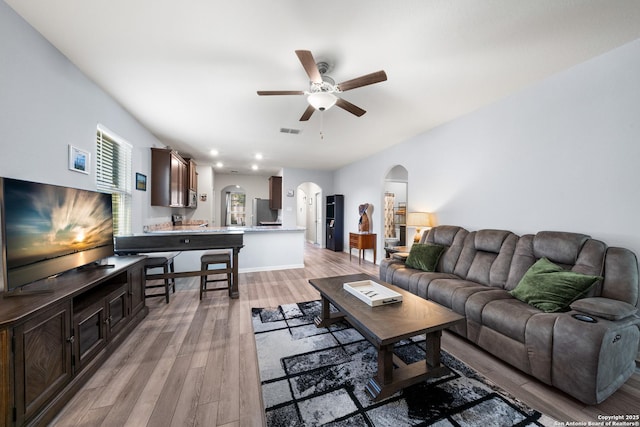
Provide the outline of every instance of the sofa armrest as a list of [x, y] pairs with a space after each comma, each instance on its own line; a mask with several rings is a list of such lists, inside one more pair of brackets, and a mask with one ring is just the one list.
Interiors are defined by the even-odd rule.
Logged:
[[391, 255], [394, 260], [397, 260], [402, 262], [406, 262], [407, 257], [408, 259], [409, 253], [407, 252], [396, 252]]
[[594, 405], [601, 402], [614, 392], [634, 373], [636, 368], [635, 361], [640, 340], [639, 319], [635, 314], [614, 322], [600, 317], [595, 323], [582, 321], [573, 317], [576, 311], [559, 314], [553, 329], [552, 367], [551, 371], [552, 385], [572, 395], [587, 404]]
[[573, 302], [570, 306], [573, 310], [593, 316], [613, 321], [621, 320], [634, 315], [638, 312], [638, 308], [628, 303], [621, 301], [608, 298], [596, 297], [584, 298]]

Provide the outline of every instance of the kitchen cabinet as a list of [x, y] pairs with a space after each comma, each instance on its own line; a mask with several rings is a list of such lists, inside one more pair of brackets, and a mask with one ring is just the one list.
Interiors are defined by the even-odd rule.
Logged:
[[185, 159], [187, 163], [187, 173], [188, 177], [187, 184], [187, 190], [197, 192], [197, 174], [196, 167], [197, 165], [193, 159]]
[[188, 193], [187, 187], [189, 178], [188, 173], [188, 163], [175, 151], [169, 149], [151, 148], [152, 153], [151, 190], [151, 205], [155, 206], [182, 207], [186, 206]]
[[278, 176], [271, 176], [269, 179], [269, 207], [273, 210], [282, 209], [282, 177]]

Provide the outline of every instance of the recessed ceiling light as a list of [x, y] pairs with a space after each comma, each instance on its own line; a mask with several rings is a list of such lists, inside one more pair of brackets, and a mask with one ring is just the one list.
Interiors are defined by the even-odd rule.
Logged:
[[219, 152], [217, 151], [219, 150], [213, 149], [211, 150], [209, 151], [211, 152], [209, 152], [211, 156], [218, 156]]
[[217, 162], [216, 165], [216, 167], [220, 168], [223, 167], [223, 163], [221, 162]]
[[253, 169], [251, 170], [258, 170], [258, 165], [254, 164], [253, 164], [251, 168]]
[[255, 159], [257, 160], [261, 160], [263, 157], [264, 156], [260, 153], [258, 153], [255, 155]]

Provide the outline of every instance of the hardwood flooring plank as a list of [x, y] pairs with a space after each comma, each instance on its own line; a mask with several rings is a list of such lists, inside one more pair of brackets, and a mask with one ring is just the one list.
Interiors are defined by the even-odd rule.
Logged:
[[255, 385], [260, 383], [258, 366], [256, 356], [256, 349], [253, 331], [240, 334], [240, 360], [239, 358], [240, 369], [239, 388], [244, 391], [240, 396], [239, 404], [240, 412], [240, 424], [244, 426], [258, 426], [262, 425], [264, 421], [261, 389]]
[[144, 357], [140, 363], [136, 364], [134, 373], [127, 379], [126, 383], [112, 405], [108, 414], [102, 424], [104, 426], [113, 426], [124, 425], [130, 416], [137, 401], [140, 397], [149, 379], [157, 365], [159, 359], [157, 357], [167, 345], [171, 337], [171, 333], [162, 333], [146, 351], [141, 351]]
[[204, 367], [202, 367], [188, 370], [181, 390], [177, 401], [176, 408], [171, 423], [171, 427], [192, 426], [196, 423], [196, 418], [198, 405], [199, 395], [201, 389], [204, 376]]
[[147, 424], [151, 426], [170, 426], [187, 374], [188, 369], [191, 361], [189, 356], [180, 356], [175, 359], [165, 383], [159, 396], [156, 404]]
[[221, 390], [225, 391], [220, 396], [220, 404], [218, 408], [218, 424], [225, 424], [239, 419], [239, 407], [240, 393], [227, 392], [233, 390], [239, 390], [239, 374], [240, 376], [239, 361], [240, 354], [239, 345], [239, 327], [240, 309], [241, 305], [238, 300], [232, 300], [229, 305], [229, 311], [227, 329], [226, 342], [223, 365]]
[[218, 402], [209, 402], [211, 403], [200, 404], [197, 406], [196, 413], [196, 417], [194, 427], [216, 427], [217, 414], [218, 408]]

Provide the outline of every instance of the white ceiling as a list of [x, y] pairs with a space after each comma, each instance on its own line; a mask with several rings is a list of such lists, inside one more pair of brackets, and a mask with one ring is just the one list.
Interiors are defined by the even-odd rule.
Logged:
[[[544, 78], [640, 37], [640, 0], [329, 0], [321, 2], [302, 0], [183, 0], [4, 0], [85, 73], [166, 144], [196, 158], [199, 163], [225, 162], [224, 172], [250, 173], [251, 163], [258, 163], [262, 173], [272, 173], [282, 167], [333, 170], [477, 109]], [[384, 69], [389, 81], [344, 92], [343, 98], [368, 111], [360, 119], [339, 108], [314, 113], [308, 122], [298, 121], [307, 106], [305, 96], [257, 96], [256, 90], [308, 90], [308, 78], [294, 52], [299, 49], [312, 51], [316, 60], [328, 61], [334, 69], [327, 74], [339, 82]], [[300, 129], [300, 135], [279, 133], [282, 127]], [[259, 162], [252, 158], [258, 151], [265, 157]], [[216, 159], [209, 155], [211, 148], [220, 151]]]

